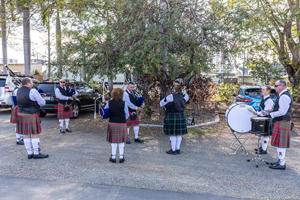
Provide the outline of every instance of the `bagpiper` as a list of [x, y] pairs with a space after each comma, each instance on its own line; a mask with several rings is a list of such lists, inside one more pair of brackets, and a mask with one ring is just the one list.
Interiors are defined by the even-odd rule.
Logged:
[[28, 159], [39, 159], [46, 158], [50, 155], [47, 155], [40, 153], [39, 145], [40, 141], [39, 137], [41, 132], [41, 123], [39, 115], [40, 111], [40, 106], [44, 106], [46, 102], [44, 100], [36, 89], [32, 89], [33, 87], [33, 83], [32, 79], [28, 78], [23, 78], [22, 83], [22, 87], [16, 92], [18, 105], [17, 130], [17, 133], [23, 135], [24, 140], [24, 144], [28, 154]]
[[[76, 98], [78, 94], [77, 91], [70, 96], [70, 89], [67, 85], [66, 87], [66, 81], [65, 79], [61, 79], [59, 83], [60, 85], [55, 91], [56, 98], [58, 99], [58, 107], [57, 116], [59, 120], [60, 126], [60, 133], [65, 133], [63, 126], [64, 126], [64, 122], [65, 120], [66, 127], [66, 131], [68, 132], [72, 132], [69, 128], [70, 117], [73, 117], [73, 108], [71, 102], [72, 100]], [[68, 103], [69, 106], [69, 108], [66, 112], [65, 108]]]

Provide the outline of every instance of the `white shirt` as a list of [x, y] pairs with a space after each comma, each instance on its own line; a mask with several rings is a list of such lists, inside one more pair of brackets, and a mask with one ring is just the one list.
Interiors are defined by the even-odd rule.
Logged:
[[[41, 96], [39, 92], [35, 89], [31, 89], [29, 95], [30, 100], [32, 101], [36, 101], [40, 106], [44, 106], [46, 103], [46, 102]], [[17, 96], [18, 89], [15, 90], [15, 95]]]
[[[162, 107], [166, 105], [167, 103], [172, 102], [173, 102], [173, 94], [171, 94], [166, 97], [166, 101], [165, 102], [165, 98], [160, 101], [160, 106]], [[186, 92], [185, 92], [183, 97], [186, 102], [189, 100], [189, 97]]]
[[134, 94], [130, 92], [129, 92], [127, 89], [124, 93], [123, 98], [123, 102], [124, 100], [126, 104], [127, 102], [127, 106], [133, 110], [137, 110], [139, 108], [133, 104], [130, 100], [129, 94], [126, 92], [127, 91], [132, 94], [134, 95]]
[[287, 91], [286, 89], [281, 92], [280, 93], [278, 97], [279, 98], [280, 96], [279, 103], [279, 110], [271, 113], [270, 114], [272, 118], [283, 116], [286, 114], [289, 108], [291, 101], [290, 97], [286, 95], [279, 96], [283, 93]]
[[[273, 108], [274, 103], [272, 99], [271, 98], [269, 99], [268, 100], [264, 102], [265, 107], [264, 110], [269, 110]], [[264, 116], [261, 112], [257, 112], [257, 115], [260, 116]], [[271, 96], [269, 95], [267, 96], [265, 96], [264, 99], [268, 98], [269, 97]]]
[[[56, 88], [55, 93], [56, 97], [61, 100], [68, 100], [70, 96], [66, 96], [62, 95], [62, 94], [59, 89], [60, 88]], [[77, 91], [75, 91], [75, 95], [77, 96], [78, 95]], [[65, 85], [63, 89], [66, 90], [66, 86]]]
[[[125, 114], [125, 118], [126, 120], [129, 116], [129, 112], [127, 103], [125, 102], [124, 110]], [[105, 109], [109, 109], [109, 100], [104, 108]]]

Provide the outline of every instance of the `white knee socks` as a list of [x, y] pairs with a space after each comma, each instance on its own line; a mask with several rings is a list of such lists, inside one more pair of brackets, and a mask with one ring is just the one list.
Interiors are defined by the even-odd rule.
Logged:
[[285, 160], [286, 148], [278, 148], [277, 146], [278, 157], [280, 161], [281, 162], [278, 164], [283, 165], [285, 164]]
[[139, 126], [134, 126], [133, 128], [135, 135], [135, 139], [139, 138], [138, 137], [139, 130]]
[[267, 149], [269, 139], [269, 137], [266, 138], [262, 136], [261, 138], [262, 140], [262, 148], [265, 152]]
[[176, 149], [176, 136], [170, 136], [170, 139], [172, 151], [175, 151]]
[[23, 139], [21, 139], [22, 137], [22, 135], [17, 133], [16, 134], [17, 142], [18, 142]]
[[62, 129], [63, 129], [64, 119], [59, 119], [60, 127]]
[[33, 154], [31, 144], [31, 138], [24, 138], [24, 145], [27, 151], [28, 155], [32, 155]]
[[117, 147], [117, 143], [111, 143], [112, 151], [112, 159], [115, 159], [116, 157]]
[[182, 140], [182, 136], [176, 136], [176, 150], [180, 150], [180, 145]]
[[34, 155], [38, 155], [39, 153], [39, 138], [32, 138], [31, 140], [34, 153]]
[[120, 143], [118, 144], [119, 148], [119, 155], [120, 159], [123, 159], [124, 155], [124, 148], [125, 144], [124, 143]]
[[70, 119], [65, 119], [66, 129], [70, 128], [69, 127], [69, 123]]
[[127, 129], [127, 134], [129, 137], [129, 133], [130, 129], [128, 127]]

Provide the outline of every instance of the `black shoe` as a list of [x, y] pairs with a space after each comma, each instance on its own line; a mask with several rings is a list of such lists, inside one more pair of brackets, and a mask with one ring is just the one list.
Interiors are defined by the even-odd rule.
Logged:
[[270, 163], [271, 166], [274, 166], [279, 164], [280, 162], [279, 158], [278, 161], [273, 163]]
[[19, 145], [24, 145], [24, 143], [21, 139], [20, 141], [17, 141], [16, 144]]
[[134, 140], [136, 141], [134, 142], [144, 143], [144, 140], [142, 140], [139, 138], [138, 138]]
[[269, 168], [274, 169], [285, 170], [286, 168], [286, 164], [282, 165], [281, 166], [278, 162], [278, 164], [273, 166], [269, 166]]
[[129, 137], [126, 141], [126, 144], [131, 144], [131, 143], [129, 139]]
[[28, 154], [28, 159], [32, 159], [33, 158], [33, 154], [29, 155]]
[[120, 157], [119, 162], [120, 163], [124, 163], [125, 159], [123, 156], [122, 160]]
[[260, 152], [259, 150], [259, 153], [257, 152], [254, 153], [258, 154], [256, 153], [261, 154], [267, 154], [267, 150], [263, 151], [265, 150], [261, 150]]
[[177, 154], [180, 154], [180, 149], [176, 150], [177, 152]]
[[47, 155], [40, 153], [37, 155], [33, 155], [33, 159], [41, 159], [49, 157], [48, 153]]
[[64, 129], [60, 129], [60, 133], [65, 133]]
[[73, 132], [68, 128], [67, 127], [66, 132]]
[[112, 157], [110, 157], [109, 161], [113, 163], [116, 163], [116, 159], [112, 159]]
[[176, 150], [174, 151], [173, 152], [171, 148], [170, 150], [165, 152], [168, 154], [177, 155], [177, 151]]
[[262, 147], [259, 147], [259, 149], [255, 149], [255, 151], [262, 151]]

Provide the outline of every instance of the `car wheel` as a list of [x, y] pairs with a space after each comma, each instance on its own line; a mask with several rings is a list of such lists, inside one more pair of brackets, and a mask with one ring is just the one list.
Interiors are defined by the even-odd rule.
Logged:
[[78, 102], [75, 102], [73, 105], [73, 118], [77, 118], [79, 116], [80, 110], [80, 106]]

